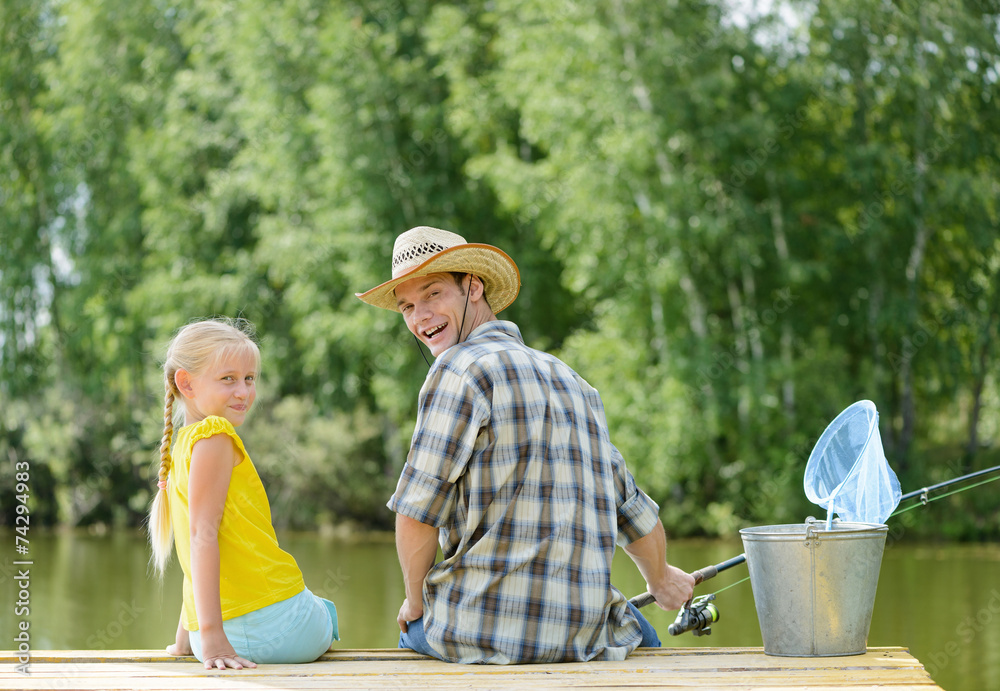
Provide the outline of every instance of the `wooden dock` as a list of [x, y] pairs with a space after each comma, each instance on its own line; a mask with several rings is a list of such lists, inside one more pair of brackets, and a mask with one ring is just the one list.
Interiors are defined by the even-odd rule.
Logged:
[[819, 658], [794, 658], [766, 656], [761, 648], [675, 648], [639, 649], [627, 661], [499, 666], [448, 664], [401, 649], [333, 650], [314, 663], [298, 665], [264, 665], [252, 670], [207, 671], [193, 658], [173, 658], [159, 651], [126, 650], [114, 651], [32, 651], [27, 675], [17, 672], [18, 662], [13, 651], [0, 652], [0, 689], [68, 689], [191, 690], [242, 689], [445, 689], [670, 689], [674, 688], [844, 690], [877, 686], [894, 691], [903, 689], [940, 690], [917, 659], [901, 647], [878, 647], [858, 656]]

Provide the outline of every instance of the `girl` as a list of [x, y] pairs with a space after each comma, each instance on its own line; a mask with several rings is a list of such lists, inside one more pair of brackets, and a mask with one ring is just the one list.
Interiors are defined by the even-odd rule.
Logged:
[[[255, 382], [260, 366], [260, 355], [249, 322], [221, 320], [198, 321], [182, 328], [170, 343], [164, 365], [165, 389], [164, 432], [160, 449], [159, 488], [152, 507], [149, 526], [154, 565], [161, 577], [174, 543], [184, 575], [183, 606], [174, 644], [165, 649], [172, 655], [194, 655], [209, 669], [256, 667], [256, 663], [311, 662], [328, 650], [333, 640], [339, 640], [335, 604], [311, 594], [293, 557], [279, 548], [271, 521], [269, 505], [263, 485], [235, 429], [243, 423], [255, 400]], [[175, 401], [183, 410], [183, 422], [170, 453]]]

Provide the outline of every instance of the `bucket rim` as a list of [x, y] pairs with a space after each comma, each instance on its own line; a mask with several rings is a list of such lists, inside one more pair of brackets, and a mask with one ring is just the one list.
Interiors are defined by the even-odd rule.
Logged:
[[739, 530], [740, 536], [773, 536], [780, 535], [799, 536], [806, 533], [817, 535], [876, 533], [888, 533], [888, 525], [883, 523], [874, 523], [839, 521], [834, 521], [832, 529], [827, 529], [825, 521], [814, 520], [799, 523], [753, 526]]

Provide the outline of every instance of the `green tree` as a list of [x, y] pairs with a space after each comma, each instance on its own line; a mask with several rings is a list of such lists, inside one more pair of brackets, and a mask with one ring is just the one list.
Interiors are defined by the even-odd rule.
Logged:
[[[602, 391], [614, 438], [674, 533], [729, 533], [745, 523], [797, 521], [812, 511], [799, 487], [808, 452], [823, 429], [849, 402], [870, 397], [880, 409], [884, 445], [906, 488], [984, 466], [995, 443], [1000, 289], [997, 7], [975, 2], [792, 2], [797, 25], [775, 11], [734, 13], [716, 0], [675, 4], [640, 1], [486, 3], [183, 0], [174, 4], [109, 0], [34, 4], [11, 0], [2, 4], [5, 53], [0, 58], [0, 205], [0, 456], [32, 462], [46, 521], [140, 523], [148, 500], [163, 397], [158, 362], [168, 337], [187, 320], [218, 314], [243, 315], [258, 325], [265, 361], [259, 410], [247, 429], [248, 444], [267, 481], [280, 525], [391, 524], [384, 502], [404, 461], [426, 365], [398, 316], [363, 306], [353, 294], [385, 279], [393, 238], [415, 224], [437, 225], [507, 249], [521, 268], [522, 294], [503, 316], [518, 322], [529, 345], [554, 351]], [[973, 538], [1000, 530], [995, 506], [936, 529]]]

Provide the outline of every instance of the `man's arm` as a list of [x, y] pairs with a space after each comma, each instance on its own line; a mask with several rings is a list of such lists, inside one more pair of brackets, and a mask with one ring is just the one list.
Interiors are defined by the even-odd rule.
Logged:
[[402, 632], [407, 633], [407, 623], [421, 617], [423, 613], [422, 588], [425, 577], [433, 565], [437, 550], [438, 529], [434, 527], [420, 522], [401, 514], [397, 514], [395, 526], [397, 552], [404, 579], [405, 591], [405, 599], [398, 614], [397, 622]]
[[658, 606], [665, 610], [677, 610], [692, 596], [695, 581], [692, 576], [677, 568], [668, 564], [666, 558], [666, 535], [661, 521], [658, 520], [655, 528], [648, 534], [623, 547], [625, 551], [636, 565], [646, 582], [649, 593], [653, 595]]

